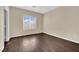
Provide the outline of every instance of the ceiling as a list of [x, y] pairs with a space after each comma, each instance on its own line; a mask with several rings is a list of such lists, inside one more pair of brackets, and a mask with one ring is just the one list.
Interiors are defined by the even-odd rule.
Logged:
[[36, 12], [41, 13], [43, 14], [55, 9], [59, 7], [57, 6], [16, 6], [14, 7], [19, 8], [32, 11]]

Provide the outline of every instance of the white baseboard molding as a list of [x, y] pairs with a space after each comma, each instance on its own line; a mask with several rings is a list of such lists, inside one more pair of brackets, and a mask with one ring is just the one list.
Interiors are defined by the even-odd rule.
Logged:
[[5, 46], [3, 46], [0, 51], [1, 53], [3, 51], [4, 47]]
[[45, 32], [42, 32], [47, 34], [53, 36], [66, 40], [79, 44], [79, 42], [71, 39], [71, 40], [67, 38], [66, 38], [56, 35]]
[[7, 42], [11, 39], [9, 38], [5, 41]]
[[34, 33], [24, 34], [20, 35], [12, 36], [9, 38], [16, 37], [23, 36], [35, 34], [42, 33], [44, 32], [38, 32]]
[[8, 38], [9, 39], [5, 41], [7, 42], [10, 41], [10, 38], [15, 37], [23, 36], [28, 35], [35, 34], [42, 33], [44, 32], [38, 32], [34, 33], [26, 34], [20, 35], [12, 36]]

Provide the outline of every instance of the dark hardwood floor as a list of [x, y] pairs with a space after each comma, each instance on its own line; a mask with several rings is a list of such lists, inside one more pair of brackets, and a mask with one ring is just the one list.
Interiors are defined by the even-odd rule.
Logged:
[[79, 44], [74, 43], [66, 40], [62, 39], [52, 36], [42, 33], [40, 34], [30, 35], [21, 37], [13, 38], [10, 39], [10, 40], [6, 45], [3, 51], [4, 52], [75, 52], [79, 51]]

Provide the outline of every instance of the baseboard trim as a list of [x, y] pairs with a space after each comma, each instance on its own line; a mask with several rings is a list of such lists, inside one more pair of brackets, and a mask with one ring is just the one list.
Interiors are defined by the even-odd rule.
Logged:
[[[9, 40], [10, 42], [10, 39], [19, 37], [23, 37], [32, 35], [43, 34], [47, 34], [58, 38], [62, 39], [73, 42], [79, 44], [79, 42], [73, 40], [69, 40], [68, 38], [61, 37], [56, 35], [45, 32], [40, 32], [42, 33], [37, 33], [25, 35], [13, 37], [12, 36]], [[8, 42], [7, 40], [6, 42]]]
[[2, 52], [4, 52], [6, 44], [10, 41], [5, 41], [4, 44], [4, 49], [3, 47]]
[[56, 37], [62, 39], [75, 43], [79, 44], [79, 42], [72, 40], [70, 40], [67, 38], [62, 37], [55, 35], [45, 32], [43, 33]]
[[44, 32], [40, 32], [42, 33], [37, 33], [25, 35], [17, 36], [15, 37], [11, 37], [10, 39], [15, 38], [22, 37], [34, 35], [41, 34]]
[[0, 52], [3, 52], [4, 48], [3, 46]]

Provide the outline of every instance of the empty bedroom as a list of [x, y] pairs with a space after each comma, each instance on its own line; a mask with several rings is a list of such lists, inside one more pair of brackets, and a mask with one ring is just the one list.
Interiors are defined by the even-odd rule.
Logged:
[[5, 52], [79, 52], [79, 7], [73, 6], [1, 6], [0, 9], [0, 51]]

